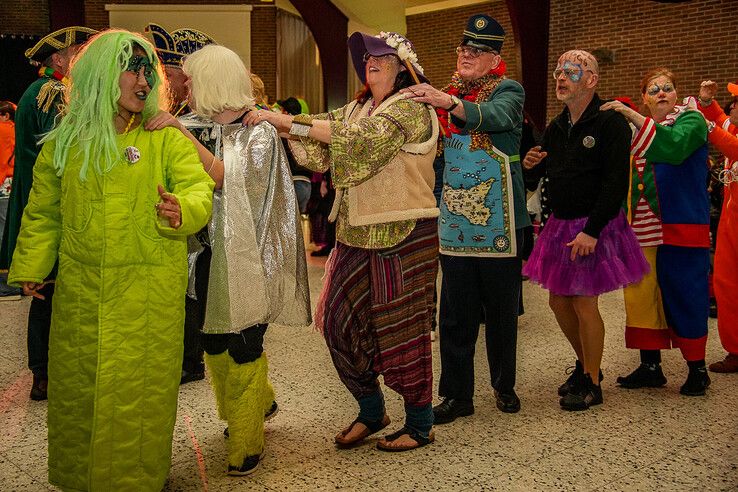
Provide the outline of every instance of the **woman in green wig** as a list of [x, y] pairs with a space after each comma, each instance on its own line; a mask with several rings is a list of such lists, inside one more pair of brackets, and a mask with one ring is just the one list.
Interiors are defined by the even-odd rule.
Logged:
[[181, 367], [185, 286], [187, 281], [186, 236], [199, 230], [211, 215], [213, 182], [203, 169], [194, 146], [179, 131], [170, 128], [148, 133], [142, 126], [166, 104], [163, 74], [151, 44], [140, 36], [126, 31], [108, 30], [93, 37], [74, 61], [70, 74], [71, 84], [63, 117], [43, 140], [44, 144], [34, 169], [34, 181], [9, 275], [9, 283], [22, 286], [26, 295], [40, 296], [38, 291], [58, 256], [59, 264], [49, 346], [48, 430], [50, 482], [64, 490], [113, 490], [160, 491], [168, 473]]

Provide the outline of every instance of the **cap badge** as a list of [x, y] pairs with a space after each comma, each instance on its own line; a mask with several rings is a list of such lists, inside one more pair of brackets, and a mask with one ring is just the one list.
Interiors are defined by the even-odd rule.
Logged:
[[487, 23], [487, 20], [482, 17], [480, 17], [476, 19], [474, 24], [476, 29], [478, 30], [482, 30], [486, 27]]

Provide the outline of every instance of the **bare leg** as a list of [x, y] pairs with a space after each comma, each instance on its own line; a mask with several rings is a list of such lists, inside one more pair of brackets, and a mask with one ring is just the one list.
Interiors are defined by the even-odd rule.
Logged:
[[573, 308], [579, 321], [579, 337], [583, 353], [583, 358], [579, 358], [583, 365], [585, 374], [590, 374], [592, 381], [598, 384], [598, 376], [604, 348], [604, 324], [599, 312], [598, 305], [598, 296], [577, 296], [572, 298], [572, 302]]
[[579, 319], [572, 302], [575, 297], [561, 296], [549, 293], [549, 304], [553, 312], [562, 331], [569, 341], [575, 352], [578, 360], [584, 364], [582, 345], [580, 338]]

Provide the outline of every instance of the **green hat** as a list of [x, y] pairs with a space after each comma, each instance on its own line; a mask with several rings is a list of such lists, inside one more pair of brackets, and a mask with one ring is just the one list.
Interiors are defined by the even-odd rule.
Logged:
[[31, 48], [25, 51], [25, 55], [32, 64], [40, 64], [50, 56], [55, 53], [76, 44], [81, 44], [85, 42], [98, 31], [85, 27], [74, 26], [61, 29], [46, 35]]

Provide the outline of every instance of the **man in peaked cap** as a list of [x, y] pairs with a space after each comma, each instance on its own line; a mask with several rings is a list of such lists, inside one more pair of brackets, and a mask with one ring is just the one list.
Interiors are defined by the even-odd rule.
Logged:
[[187, 101], [188, 95], [185, 85], [186, 77], [182, 70], [182, 64], [184, 57], [193, 53], [209, 44], [217, 44], [213, 38], [207, 34], [191, 28], [182, 28], [175, 30], [170, 33], [160, 25], [151, 22], [145, 29], [151, 36], [169, 82], [173, 101], [170, 111], [175, 117], [188, 113]]
[[500, 55], [506, 32], [495, 19], [483, 14], [470, 16], [458, 47], [456, 71], [447, 87], [440, 91], [427, 84], [420, 84], [404, 90], [407, 97], [436, 106], [443, 132], [443, 161], [433, 166], [443, 171], [439, 228], [440, 258], [443, 275], [439, 318], [440, 332], [441, 374], [439, 388], [443, 402], [433, 408], [435, 424], [443, 424], [474, 413], [474, 350], [481, 320], [485, 322], [487, 353], [491, 382], [499, 411], [510, 413], [519, 412], [520, 401], [515, 391], [517, 327], [524, 234], [522, 229], [530, 225], [519, 154], [523, 120], [524, 91], [522, 85], [505, 77], [505, 63]]
[[[210, 36], [194, 29], [180, 28], [170, 33], [159, 24], [151, 23], [145, 29], [151, 36], [169, 82], [172, 99], [170, 111], [174, 116], [183, 116], [190, 112], [188, 105], [188, 91], [185, 85], [187, 78], [182, 69], [183, 58], [197, 51], [208, 44], [217, 44]], [[190, 283], [185, 301], [184, 347], [182, 367], [181, 384], [187, 383], [204, 379], [204, 352], [200, 340], [200, 330], [204, 322], [206, 302], [198, 302], [198, 298], [206, 296], [205, 292], [200, 291], [194, 278], [200, 274], [194, 273], [190, 279]], [[189, 255], [190, 272], [209, 271], [210, 252], [207, 226], [189, 239], [195, 251]]]
[[[31, 64], [38, 67], [39, 78], [29, 86], [20, 99], [15, 116], [15, 129], [16, 139], [14, 179], [0, 253], [0, 270], [9, 268], [20, 229], [22, 214], [29, 197], [33, 176], [33, 167], [40, 149], [36, 141], [51, 129], [63, 103], [63, 94], [66, 88], [66, 79], [72, 59], [83, 43], [97, 31], [84, 27], [73, 26], [64, 28], [48, 34], [25, 53]], [[46, 400], [48, 345], [52, 300], [54, 285], [50, 283], [40, 290], [45, 299], [32, 298], [28, 321], [28, 364], [33, 374], [33, 384], [30, 396], [32, 400]]]

